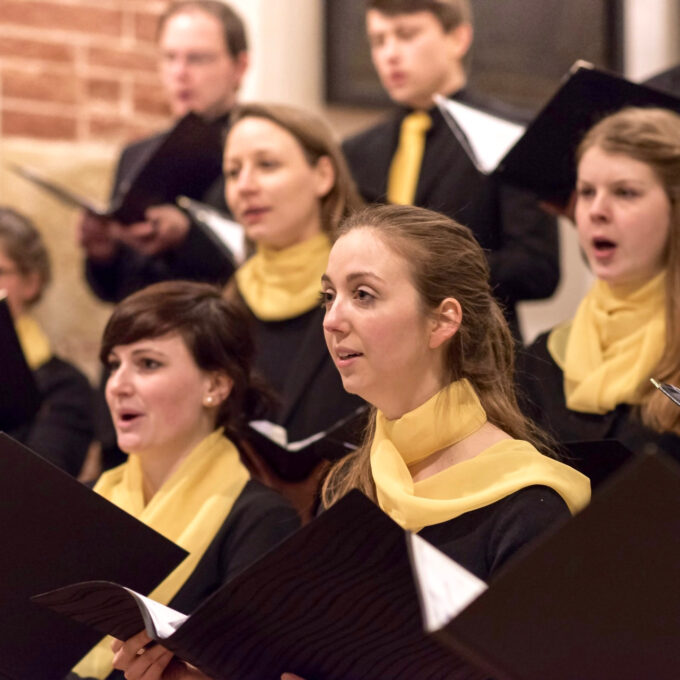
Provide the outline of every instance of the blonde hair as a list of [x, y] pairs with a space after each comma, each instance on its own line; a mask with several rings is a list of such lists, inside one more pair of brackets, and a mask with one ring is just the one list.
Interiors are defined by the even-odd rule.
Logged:
[[[343, 222], [339, 229], [339, 238], [356, 228], [375, 231], [386, 246], [402, 257], [408, 264], [412, 281], [426, 313], [437, 308], [446, 297], [456, 298], [462, 309], [462, 324], [446, 347], [444, 380], [447, 384], [465, 378], [472, 384], [487, 414], [488, 421], [514, 438], [531, 441], [547, 453], [552, 453], [549, 439], [519, 410], [514, 389], [514, 341], [500, 306], [494, 298], [489, 281], [489, 269], [485, 255], [469, 229], [439, 213], [421, 208], [406, 206], [387, 205], [369, 207], [355, 214]], [[369, 454], [375, 423], [375, 409], [366, 430], [364, 444], [355, 452], [337, 464], [328, 475], [322, 493], [324, 504], [329, 505], [353, 488], [358, 488], [370, 497], [376, 498], [370, 470]]]
[[[578, 148], [577, 157], [578, 163], [588, 149], [598, 147], [607, 153], [624, 155], [648, 165], [663, 186], [671, 205], [670, 230], [666, 253], [666, 341], [663, 355], [653, 372], [653, 377], [659, 380], [676, 384], [680, 381], [680, 115], [666, 109], [629, 107], [606, 117], [588, 131]], [[680, 435], [680, 409], [651, 385], [644, 385], [640, 413], [643, 424], [658, 432], [668, 431]]]
[[230, 116], [230, 127], [246, 118], [260, 118], [270, 121], [290, 133], [300, 145], [309, 164], [314, 167], [321, 157], [329, 157], [335, 173], [335, 180], [332, 188], [321, 200], [321, 213], [322, 229], [332, 236], [341, 220], [363, 204], [343, 154], [331, 128], [322, 118], [300, 108], [277, 104], [250, 103], [237, 106]]

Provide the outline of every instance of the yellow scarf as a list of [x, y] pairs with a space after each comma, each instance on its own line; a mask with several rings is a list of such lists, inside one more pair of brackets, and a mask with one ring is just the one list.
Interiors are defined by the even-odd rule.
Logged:
[[[249, 478], [249, 473], [241, 462], [237, 449], [223, 434], [221, 427], [203, 440], [177, 468], [145, 506], [143, 497], [141, 464], [138, 457], [132, 453], [126, 463], [103, 474], [95, 486], [95, 491], [189, 552], [184, 561], [150, 594], [151, 598], [166, 605], [177, 593], [192, 573], [217, 532], [221, 527]], [[111, 638], [105, 638], [79, 662], [74, 671], [82, 677], [105, 678], [112, 670]]]
[[22, 315], [16, 319], [14, 323], [17, 336], [28, 365], [33, 370], [35, 370], [48, 361], [51, 357], [52, 353], [49, 341], [46, 335], [35, 318], [28, 315]]
[[238, 269], [235, 275], [238, 288], [245, 301], [255, 316], [264, 321], [281, 320], [293, 318], [311, 310], [318, 304], [321, 277], [326, 268], [331, 245], [327, 234], [321, 233], [303, 242], [282, 250], [274, 250], [258, 246], [257, 252]]
[[556, 328], [548, 337], [548, 351], [564, 373], [564, 393], [568, 408], [580, 412], [601, 414], [611, 411], [620, 403], [637, 404], [641, 399], [641, 388], [645, 387], [653, 369], [661, 358], [665, 345], [665, 273], [661, 273], [634, 292], [615, 293], [607, 283], [598, 280], [580, 304], [573, 322]]
[[418, 531], [424, 527], [445, 522], [468, 512], [491, 504], [523, 488], [535, 485], [548, 486], [560, 494], [573, 514], [584, 507], [590, 499], [590, 481], [572, 468], [541, 454], [528, 442], [511, 439], [498, 442], [471, 459], [453, 465], [419, 482], [414, 482], [407, 466], [468, 436], [480, 428], [486, 420], [486, 415], [471, 385], [465, 379], [451, 384], [415, 410], [394, 421], [388, 420], [378, 411], [375, 434], [370, 455], [371, 468], [380, 507], [406, 530]]

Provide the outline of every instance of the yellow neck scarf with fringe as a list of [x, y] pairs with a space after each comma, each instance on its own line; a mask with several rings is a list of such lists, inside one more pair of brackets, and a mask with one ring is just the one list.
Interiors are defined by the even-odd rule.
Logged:
[[666, 338], [665, 301], [665, 271], [634, 291], [616, 292], [604, 281], [598, 280], [582, 301], [572, 322], [556, 328], [548, 337], [548, 351], [564, 373], [564, 391], [567, 407], [575, 411], [598, 414], [603, 414], [612, 410], [619, 404], [638, 404], [653, 370], [663, 355]]
[[572, 468], [541, 454], [527, 441], [509, 439], [498, 442], [474, 457], [451, 466], [421, 481], [413, 482], [408, 466], [465, 438], [479, 429], [486, 421], [486, 414], [473, 388], [466, 379], [449, 385], [418, 408], [393, 421], [388, 420], [380, 411], [377, 415], [376, 430], [370, 453], [370, 462], [379, 505], [387, 514], [405, 529], [417, 532], [424, 527], [445, 522], [468, 512], [491, 504], [523, 488], [535, 485], [548, 486], [560, 494], [573, 514], [584, 507], [590, 499], [590, 484], [587, 478]]
[[52, 356], [52, 352], [49, 340], [37, 320], [30, 315], [24, 314], [17, 318], [14, 322], [16, 333], [28, 366], [33, 370], [35, 370], [48, 361]]
[[294, 318], [312, 309], [319, 304], [320, 279], [326, 269], [331, 246], [328, 236], [323, 232], [312, 238], [283, 250], [274, 250], [262, 247], [236, 271], [235, 276], [238, 289], [248, 306], [256, 317], [264, 321], [273, 321]]
[[[168, 604], [188, 579], [222, 525], [249, 478], [249, 473], [241, 462], [238, 451], [232, 442], [223, 436], [223, 429], [219, 428], [207, 437], [183, 460], [146, 505], [143, 498], [141, 464], [138, 456], [131, 454], [126, 463], [103, 474], [94, 487], [95, 491], [186, 550], [190, 554], [148, 596], [163, 604]], [[106, 637], [90, 651], [73, 670], [82, 677], [105, 678], [112, 670], [111, 638]]]

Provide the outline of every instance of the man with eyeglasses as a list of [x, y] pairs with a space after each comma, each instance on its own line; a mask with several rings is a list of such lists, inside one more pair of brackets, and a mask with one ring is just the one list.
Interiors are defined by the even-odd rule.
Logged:
[[[79, 243], [85, 249], [85, 276], [95, 294], [105, 301], [116, 302], [151, 283], [171, 279], [188, 279], [222, 283], [232, 274], [233, 266], [184, 212], [172, 204], [148, 207], [144, 221], [126, 225], [85, 213], [79, 228]], [[226, 126], [229, 113], [235, 104], [239, 88], [248, 64], [246, 33], [242, 20], [229, 6], [218, 0], [183, 0], [170, 4], [159, 20], [157, 35], [160, 57], [160, 75], [172, 115], [177, 119], [192, 111], [218, 127]], [[112, 197], [116, 196], [145, 158], [157, 148], [166, 133], [161, 133], [129, 145], [122, 152], [115, 175]], [[225, 212], [223, 184], [220, 174], [201, 200]]]

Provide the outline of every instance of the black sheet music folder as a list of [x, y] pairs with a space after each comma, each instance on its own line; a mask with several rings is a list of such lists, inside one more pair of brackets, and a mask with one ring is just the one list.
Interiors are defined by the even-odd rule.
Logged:
[[33, 374], [25, 359], [8, 306], [6, 297], [0, 293], [0, 346], [2, 350], [2, 355], [0, 359], [0, 430], [11, 430], [32, 420], [40, 407], [41, 397]]
[[145, 157], [141, 158], [134, 170], [120, 185], [116, 194], [109, 205], [101, 205], [89, 198], [44, 176], [41, 172], [29, 167], [15, 164], [8, 166], [15, 172], [38, 186], [68, 205], [79, 207], [102, 217], [110, 217], [124, 224], [128, 224], [143, 220], [146, 209], [154, 205], [173, 204], [180, 194], [193, 199], [201, 199], [210, 186], [220, 177], [222, 170], [222, 146], [223, 124], [220, 120], [207, 122], [194, 113], [189, 113], [177, 121], [170, 131], [159, 138], [159, 143]]
[[15, 680], [62, 680], [69, 670], [101, 637], [97, 632], [61, 617], [31, 602], [30, 595], [78, 581], [95, 578], [110, 579], [126, 583], [142, 592], [149, 592], [186, 556], [186, 552], [5, 434], [0, 433], [0, 632], [0, 675]]

